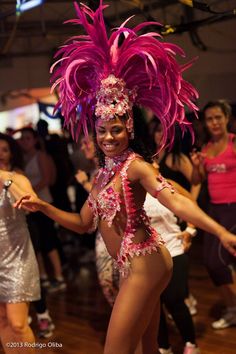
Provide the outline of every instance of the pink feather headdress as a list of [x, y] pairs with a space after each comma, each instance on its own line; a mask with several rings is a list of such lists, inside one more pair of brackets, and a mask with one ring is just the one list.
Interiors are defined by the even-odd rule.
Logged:
[[125, 26], [130, 19], [128, 19], [118, 28], [114, 29], [108, 38], [103, 16], [103, 11], [107, 6], [100, 0], [100, 5], [95, 12], [85, 5], [74, 3], [78, 18], [66, 22], [81, 25], [85, 30], [86, 34], [73, 37], [57, 52], [56, 57], [60, 57], [51, 68], [53, 85], [52, 89], [58, 88], [60, 97], [55, 109], [60, 108], [65, 120], [65, 125], [70, 127], [73, 135], [77, 138], [81, 128], [87, 135], [88, 124], [94, 126], [93, 116], [107, 120], [112, 119], [115, 115], [122, 116], [127, 113], [128, 118], [127, 129], [132, 131], [132, 108], [134, 104], [150, 109], [161, 122], [163, 127], [163, 146], [169, 138], [173, 142], [175, 122], [179, 124], [183, 130], [187, 127], [192, 131], [189, 121], [185, 118], [185, 106], [196, 113], [197, 108], [194, 102], [198, 97], [198, 93], [191, 84], [183, 79], [182, 72], [189, 67], [191, 63], [181, 66], [175, 59], [176, 54], [185, 57], [183, 50], [174, 44], [162, 42], [159, 33], [153, 32], [137, 35], [141, 30], [150, 25], [161, 25], [156, 22], [144, 22], [131, 29]]

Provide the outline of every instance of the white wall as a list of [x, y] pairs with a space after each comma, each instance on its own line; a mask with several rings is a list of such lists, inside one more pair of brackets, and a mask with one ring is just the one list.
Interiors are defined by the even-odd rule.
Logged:
[[194, 83], [198, 90], [200, 95], [199, 102], [200, 107], [206, 103], [209, 100], [221, 98], [226, 98], [233, 102], [236, 102], [236, 16], [234, 20], [227, 21], [217, 24], [200, 28], [198, 32], [200, 37], [204, 43], [209, 49], [206, 51], [201, 51], [192, 45], [189, 35], [186, 33], [183, 35], [173, 38], [175, 43], [181, 45], [186, 51], [188, 58], [198, 56], [198, 59], [191, 69], [186, 72], [185, 77], [189, 80]]

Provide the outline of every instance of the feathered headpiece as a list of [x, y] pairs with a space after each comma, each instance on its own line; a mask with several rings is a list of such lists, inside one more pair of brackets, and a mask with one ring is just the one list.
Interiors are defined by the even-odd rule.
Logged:
[[130, 18], [125, 21], [120, 27], [113, 30], [110, 38], [108, 38], [103, 16], [103, 11], [107, 6], [100, 0], [100, 5], [95, 12], [85, 5], [74, 3], [78, 18], [66, 22], [82, 25], [87, 34], [73, 37], [57, 52], [56, 57], [60, 57], [51, 68], [53, 72], [52, 80], [53, 84], [52, 89], [58, 86], [60, 97], [56, 107], [61, 109], [66, 125], [71, 127], [72, 134], [77, 138], [81, 127], [86, 135], [88, 124], [93, 125], [93, 116], [106, 120], [110, 120], [116, 115], [121, 116], [128, 115], [127, 129], [132, 132], [132, 108], [134, 104], [150, 109], [161, 122], [163, 127], [163, 145], [169, 137], [173, 142], [174, 136], [174, 126], [177, 121], [183, 130], [187, 126], [191, 129], [190, 125], [185, 116], [185, 106], [196, 113], [197, 107], [193, 102], [198, 96], [197, 92], [192, 85], [183, 79], [182, 72], [189, 67], [191, 63], [180, 66], [175, 59], [176, 54], [185, 56], [183, 50], [174, 44], [162, 42], [158, 33], [152, 32], [138, 35], [147, 25], [161, 25], [155, 22], [143, 22], [132, 29], [125, 27]]

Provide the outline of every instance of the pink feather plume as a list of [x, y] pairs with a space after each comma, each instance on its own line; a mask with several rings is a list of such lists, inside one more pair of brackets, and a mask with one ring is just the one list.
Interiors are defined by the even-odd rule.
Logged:
[[78, 19], [67, 21], [83, 27], [87, 35], [75, 36], [59, 49], [55, 57], [59, 58], [52, 68], [53, 73], [52, 77], [53, 89], [58, 89], [60, 97], [56, 109], [60, 108], [65, 120], [65, 125], [70, 127], [76, 139], [82, 128], [86, 134], [88, 125], [92, 125], [96, 102], [96, 94], [99, 89], [101, 81], [111, 74], [125, 82], [127, 89], [131, 90], [136, 89], [135, 104], [150, 109], [161, 122], [163, 127], [163, 145], [174, 140], [174, 127], [177, 122], [183, 131], [187, 128], [192, 133], [191, 125], [186, 118], [185, 111], [186, 107], [196, 113], [198, 109], [194, 102], [198, 97], [198, 93], [192, 85], [183, 79], [182, 72], [188, 68], [192, 63], [181, 66], [176, 59], [176, 55], [185, 56], [181, 48], [173, 44], [162, 41], [159, 34], [152, 32], [144, 34], [137, 34], [148, 26], [161, 24], [153, 22], [146, 22], [138, 25], [132, 29], [126, 26], [129, 19], [124, 22], [120, 27], [113, 30], [109, 39], [108, 37], [102, 11], [106, 8], [100, 0], [100, 5], [95, 12], [83, 4], [75, 4]]

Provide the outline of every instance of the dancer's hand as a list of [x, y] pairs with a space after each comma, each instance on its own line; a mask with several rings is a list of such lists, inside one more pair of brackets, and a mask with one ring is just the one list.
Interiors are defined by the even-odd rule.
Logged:
[[187, 252], [190, 248], [192, 244], [192, 237], [189, 232], [188, 232], [184, 230], [185, 231], [183, 231], [179, 234], [177, 236], [178, 239], [181, 239], [184, 252]]
[[77, 182], [83, 185], [87, 182], [89, 181], [88, 175], [82, 170], [78, 170], [76, 174], [75, 173], [75, 177], [77, 181]]
[[191, 160], [194, 167], [198, 167], [202, 165], [203, 163], [204, 158], [205, 160], [206, 154], [201, 152], [200, 152], [195, 149], [190, 153]]
[[18, 209], [23, 209], [27, 211], [32, 212], [40, 211], [44, 205], [46, 203], [40, 199], [36, 196], [32, 195], [25, 195], [19, 199], [14, 203], [14, 207]]
[[92, 187], [92, 183], [90, 182], [89, 181], [88, 175], [86, 174], [87, 173], [81, 170], [78, 170], [76, 174], [75, 173], [75, 177], [78, 183], [80, 183], [83, 187], [88, 193], [91, 191]]
[[226, 230], [225, 230], [221, 233], [220, 238], [220, 239], [222, 243], [226, 250], [236, 257], [236, 235]]

